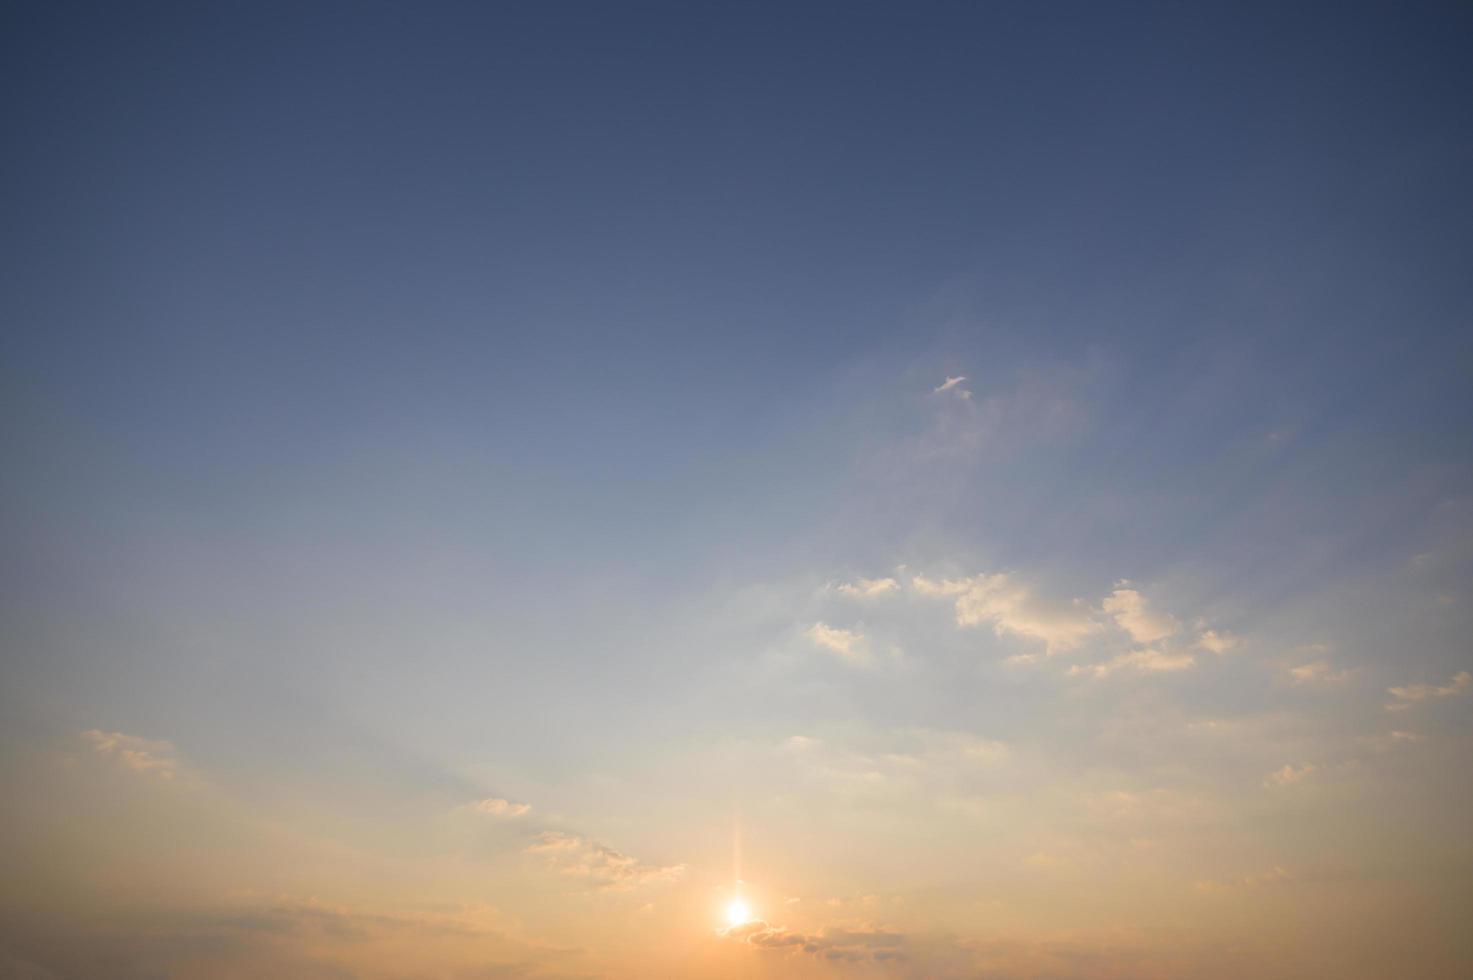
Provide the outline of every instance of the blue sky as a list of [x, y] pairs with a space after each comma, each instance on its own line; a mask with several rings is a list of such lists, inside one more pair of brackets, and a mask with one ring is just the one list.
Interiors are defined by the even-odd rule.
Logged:
[[[200, 977], [269, 968], [378, 977], [390, 964], [314, 931], [329, 912], [389, 948], [425, 915], [447, 915], [473, 942], [393, 963], [411, 975], [688, 976], [1211, 975], [1441, 976], [1473, 960], [1456, 929], [1473, 853], [1451, 816], [1469, 803], [1473, 453], [1469, 11], [1459, 4], [592, 4], [30, 5], [2, 15], [6, 288], [0, 294], [1, 729], [12, 814], [0, 963], [26, 976], [92, 976], [94, 961]], [[756, 918], [711, 938], [716, 898], [746, 887]], [[131, 892], [158, 943], [116, 946]], [[750, 882], [733, 884], [728, 850], [739, 812]], [[295, 924], [281, 943], [252, 940], [244, 923]], [[217, 959], [188, 959], [201, 930], [225, 943]], [[1271, 912], [1302, 923], [1297, 937], [1253, 918]], [[79, 952], [37, 940], [74, 929]]]

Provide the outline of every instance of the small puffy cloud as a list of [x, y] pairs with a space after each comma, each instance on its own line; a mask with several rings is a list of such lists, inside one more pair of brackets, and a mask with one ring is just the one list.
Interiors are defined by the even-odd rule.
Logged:
[[545, 858], [551, 868], [562, 874], [589, 880], [602, 889], [613, 891], [629, 891], [651, 883], [677, 880], [687, 868], [684, 864], [661, 866], [644, 864], [631, 857], [599, 843], [580, 836], [548, 831], [540, 834], [525, 848], [525, 852]]
[[950, 392], [963, 399], [971, 399], [971, 392], [962, 385], [968, 380], [966, 376], [945, 377], [942, 384], [933, 389], [933, 394], [942, 394]]
[[1386, 710], [1404, 710], [1421, 701], [1451, 697], [1463, 693], [1473, 682], [1473, 675], [1466, 671], [1460, 671], [1447, 684], [1439, 686], [1427, 684], [1417, 684], [1398, 687], [1393, 687], [1388, 689], [1394, 700], [1386, 704]]
[[531, 812], [532, 808], [529, 804], [515, 803], [499, 798], [487, 798], [474, 803], [470, 807], [474, 812], [492, 817], [503, 818], [513, 818], [523, 816]]
[[871, 579], [859, 578], [853, 583], [841, 583], [835, 587], [835, 591], [842, 595], [852, 598], [873, 598], [894, 592], [899, 589], [899, 584], [896, 579], [888, 577], [880, 579]]
[[1122, 581], [1117, 583], [1114, 592], [1103, 601], [1103, 610], [1138, 643], [1153, 643], [1175, 634], [1180, 626], [1177, 620], [1168, 614], [1152, 610], [1148, 601], [1139, 591], [1127, 587], [1130, 583]]
[[1011, 634], [1041, 641], [1049, 653], [1070, 649], [1098, 630], [1099, 626], [1082, 603], [1051, 601], [1039, 598], [1030, 588], [1007, 573], [985, 574], [959, 579], [934, 580], [918, 575], [911, 579], [912, 588], [922, 596], [955, 598], [955, 621], [960, 628], [975, 627], [990, 623], [998, 636]]
[[1069, 676], [1091, 675], [1097, 677], [1104, 677], [1116, 671], [1124, 669], [1147, 673], [1175, 672], [1191, 668], [1196, 662], [1195, 656], [1189, 653], [1173, 653], [1152, 649], [1145, 649], [1127, 652], [1102, 663], [1091, 665], [1075, 665], [1068, 670]]
[[179, 772], [179, 763], [174, 745], [168, 741], [149, 739], [117, 732], [105, 732], [94, 729], [82, 732], [82, 738], [89, 742], [98, 755], [111, 759], [131, 770], [166, 780], [173, 780]]
[[1302, 782], [1318, 768], [1313, 764], [1307, 763], [1296, 768], [1292, 764], [1287, 764], [1271, 773], [1265, 778], [1264, 786], [1289, 786]]
[[1240, 642], [1240, 638], [1228, 631], [1208, 630], [1202, 631], [1197, 642], [1198, 647], [1211, 653], [1220, 655], [1236, 647]]
[[819, 621], [805, 631], [805, 635], [816, 645], [850, 663], [858, 664], [867, 663], [869, 658], [862, 635], [854, 631], [829, 626], [825, 623]]
[[1348, 669], [1335, 669], [1327, 660], [1316, 660], [1289, 669], [1289, 674], [1294, 683], [1304, 685], [1329, 684], [1343, 683], [1351, 675]]

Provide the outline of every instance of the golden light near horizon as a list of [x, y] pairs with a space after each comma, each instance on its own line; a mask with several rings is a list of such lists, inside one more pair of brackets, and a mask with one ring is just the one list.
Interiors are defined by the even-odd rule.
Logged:
[[729, 927], [736, 927], [744, 924], [752, 920], [751, 910], [745, 901], [739, 897], [734, 897], [728, 904], [726, 908], [726, 919]]

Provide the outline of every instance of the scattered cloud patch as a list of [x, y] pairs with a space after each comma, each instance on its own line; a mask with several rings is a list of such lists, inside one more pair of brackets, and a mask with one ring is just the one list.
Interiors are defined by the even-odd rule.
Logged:
[[173, 744], [165, 740], [149, 739], [117, 732], [106, 732], [94, 729], [82, 732], [82, 738], [90, 743], [96, 753], [134, 771], [166, 780], [173, 780], [177, 775], [180, 768], [176, 750]]
[[687, 868], [684, 864], [663, 866], [644, 864], [607, 846], [580, 836], [548, 831], [540, 834], [524, 849], [528, 853], [543, 857], [552, 869], [564, 875], [586, 879], [606, 891], [629, 891], [651, 883], [673, 881], [681, 877]]
[[904, 958], [902, 948], [905, 938], [901, 933], [863, 929], [827, 929], [817, 934], [803, 934], [759, 920], [719, 931], [724, 938], [757, 948], [810, 955], [835, 963], [893, 963]]
[[965, 376], [945, 377], [942, 384], [933, 389], [933, 394], [942, 394], [950, 392], [963, 399], [971, 399], [971, 392], [962, 385], [969, 379]]
[[863, 664], [869, 662], [869, 655], [862, 634], [846, 629], [828, 626], [825, 622], [818, 622], [805, 631], [805, 635], [817, 646], [852, 664]]
[[1351, 676], [1348, 669], [1335, 669], [1327, 660], [1317, 660], [1288, 669], [1293, 683], [1303, 685], [1336, 684], [1345, 682]]
[[1102, 609], [1112, 617], [1118, 626], [1126, 631], [1135, 642], [1145, 644], [1154, 643], [1175, 634], [1180, 627], [1179, 621], [1168, 614], [1153, 610], [1145, 597], [1138, 591], [1129, 587], [1129, 581], [1117, 582], [1113, 593], [1104, 599]]
[[1103, 677], [1123, 669], [1147, 673], [1175, 672], [1192, 668], [1196, 662], [1195, 656], [1189, 653], [1174, 653], [1153, 649], [1146, 649], [1126, 652], [1102, 663], [1091, 665], [1075, 665], [1067, 672], [1069, 676], [1091, 675], [1095, 677]]
[[1264, 786], [1288, 786], [1297, 784], [1303, 781], [1318, 769], [1314, 764], [1307, 763], [1298, 767], [1288, 764], [1269, 774], [1264, 781]]
[[1267, 871], [1247, 874], [1229, 880], [1204, 880], [1196, 882], [1194, 887], [1197, 892], [1205, 894], [1243, 888], [1250, 889], [1292, 880], [1293, 875], [1282, 867], [1276, 866]]
[[524, 816], [530, 813], [532, 808], [529, 804], [515, 803], [499, 798], [487, 798], [470, 805], [471, 809], [477, 813], [496, 818], [514, 818]]
[[859, 578], [853, 583], [842, 583], [836, 586], [834, 590], [844, 596], [854, 598], [872, 598], [895, 592], [899, 589], [899, 583], [895, 578], [888, 577], [880, 579], [871, 579]]
[[936, 580], [917, 575], [911, 579], [911, 587], [921, 596], [954, 598], [955, 622], [960, 629], [990, 624], [998, 636], [1011, 634], [1042, 642], [1048, 653], [1071, 649], [1099, 630], [1099, 626], [1083, 603], [1046, 600], [1035, 595], [1031, 588], [1007, 573], [983, 574], [965, 578]]
[[1418, 684], [1388, 688], [1394, 700], [1386, 704], [1386, 709], [1391, 711], [1404, 710], [1421, 701], [1446, 698], [1462, 694], [1473, 682], [1473, 675], [1466, 671], [1460, 671], [1445, 685]]
[[1208, 630], [1202, 631], [1197, 642], [1198, 647], [1211, 653], [1221, 655], [1239, 645], [1241, 639], [1228, 631]]

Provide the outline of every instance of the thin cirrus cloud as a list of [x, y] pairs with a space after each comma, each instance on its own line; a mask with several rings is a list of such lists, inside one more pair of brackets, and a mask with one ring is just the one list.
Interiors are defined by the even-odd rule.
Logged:
[[1395, 711], [1408, 709], [1418, 702], [1447, 698], [1462, 694], [1473, 682], [1473, 675], [1466, 671], [1459, 671], [1446, 685], [1416, 684], [1389, 688], [1388, 693], [1392, 695], [1393, 700], [1385, 705], [1387, 710]]
[[95, 728], [81, 733], [83, 739], [87, 741], [98, 755], [112, 760], [129, 770], [167, 780], [172, 780], [179, 774], [180, 766], [175, 746], [166, 740], [150, 739], [118, 732], [105, 732]]
[[587, 880], [603, 891], [630, 891], [652, 883], [678, 880], [686, 870], [686, 864], [660, 865], [645, 864], [630, 856], [582, 836], [553, 831], [546, 831], [538, 835], [524, 852], [544, 858], [551, 869], [561, 874]]

